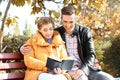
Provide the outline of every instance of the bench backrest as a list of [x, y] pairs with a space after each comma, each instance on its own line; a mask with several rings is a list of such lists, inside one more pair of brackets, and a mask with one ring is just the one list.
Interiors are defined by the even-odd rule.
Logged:
[[23, 55], [19, 53], [0, 53], [0, 80], [5, 80], [3, 79], [9, 80], [7, 79], [16, 80], [23, 79], [25, 75], [24, 72], [25, 68], [26, 70], [26, 65], [25, 67], [23, 60]]

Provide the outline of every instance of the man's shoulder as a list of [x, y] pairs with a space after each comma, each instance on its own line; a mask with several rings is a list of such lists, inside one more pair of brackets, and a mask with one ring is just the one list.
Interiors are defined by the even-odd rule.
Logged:
[[63, 26], [61, 26], [54, 29], [58, 31], [59, 30], [63, 30], [64, 29]]
[[76, 28], [78, 28], [80, 32], [86, 32], [90, 30], [90, 27], [88, 26], [82, 26], [77, 24], [78, 27]]
[[65, 31], [64, 27], [62, 26], [55, 28], [56, 32], [57, 31], [62, 35]]

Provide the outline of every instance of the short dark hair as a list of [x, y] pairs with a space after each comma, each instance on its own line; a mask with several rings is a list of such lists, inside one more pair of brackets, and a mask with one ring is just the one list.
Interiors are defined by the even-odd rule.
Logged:
[[61, 14], [64, 15], [70, 15], [75, 14], [75, 8], [72, 6], [65, 6], [67, 7], [63, 7], [61, 11]]
[[44, 25], [51, 23], [53, 26], [54, 28], [54, 23], [52, 19], [53, 18], [47, 17], [41, 17], [38, 21], [37, 28], [38, 26], [38, 30], [39, 29]]

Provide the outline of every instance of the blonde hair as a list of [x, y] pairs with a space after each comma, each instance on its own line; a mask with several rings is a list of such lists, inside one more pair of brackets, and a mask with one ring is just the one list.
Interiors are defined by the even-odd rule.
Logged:
[[37, 28], [38, 26], [38, 30], [39, 29], [44, 25], [51, 23], [53, 26], [54, 28], [54, 21], [53, 23], [52, 18], [48, 17], [41, 17], [38, 21]]

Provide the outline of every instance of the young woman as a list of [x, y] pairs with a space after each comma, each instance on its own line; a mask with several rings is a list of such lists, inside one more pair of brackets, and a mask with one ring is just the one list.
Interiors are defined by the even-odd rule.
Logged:
[[28, 52], [29, 53], [24, 55], [24, 60], [25, 64], [27, 67], [27, 69], [25, 73], [25, 77], [24, 80], [71, 80], [71, 79], [68, 74], [63, 71], [59, 68], [54, 68], [52, 71], [47, 68], [46, 66], [47, 58], [50, 57], [54, 58], [55, 59], [62, 60], [62, 59], [67, 57], [67, 53], [65, 47], [64, 42], [61, 37], [57, 31], [54, 31], [54, 24], [51, 18], [47, 17], [41, 17], [38, 22], [38, 26], [37, 24], [38, 29], [33, 37], [29, 39], [26, 43], [26, 45], [30, 45], [28, 46], [32, 47], [32, 51]]

